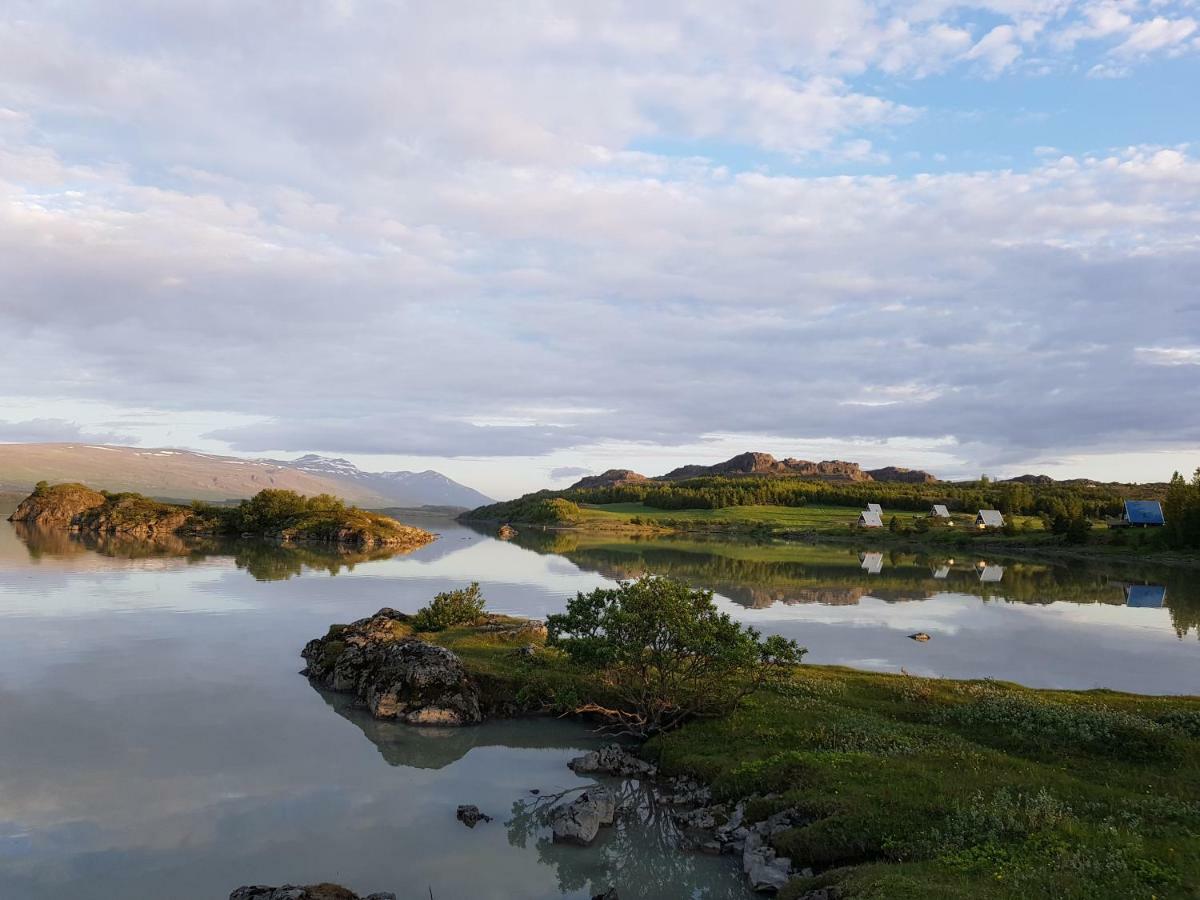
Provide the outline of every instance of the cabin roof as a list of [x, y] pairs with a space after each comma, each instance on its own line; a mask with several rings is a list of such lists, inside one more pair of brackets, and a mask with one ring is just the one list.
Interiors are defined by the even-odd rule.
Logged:
[[880, 513], [872, 510], [866, 510], [860, 513], [859, 524], [871, 527], [883, 527], [882, 517]]
[[880, 552], [868, 552], [861, 554], [861, 568], [865, 570], [870, 574], [879, 574], [883, 565], [883, 554]]
[[982, 582], [1001, 582], [1006, 567], [995, 565], [988, 565], [979, 570], [979, 580]]
[[950, 517], [950, 514], [946, 505], [942, 504], [935, 504], [932, 508], [933, 515], [937, 517]]
[[1124, 504], [1126, 520], [1133, 524], [1159, 525], [1166, 524], [1160, 502], [1153, 500], [1125, 500]]
[[1159, 585], [1127, 585], [1125, 589], [1126, 599], [1126, 606], [1140, 608], [1159, 608], [1163, 606], [1166, 592], [1165, 586]]
[[867, 503], [867, 510], [877, 513], [882, 514], [882, 509], [881, 504], [875, 503]]
[[1004, 523], [1003, 517], [1000, 511], [993, 509], [985, 510], [981, 509], [978, 514], [977, 521], [989, 527], [1002, 527]]

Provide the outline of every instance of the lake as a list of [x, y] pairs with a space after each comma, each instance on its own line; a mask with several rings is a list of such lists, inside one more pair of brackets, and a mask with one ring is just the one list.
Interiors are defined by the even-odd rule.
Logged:
[[[1041, 686], [1180, 693], [1200, 691], [1200, 600], [1194, 572], [1133, 566], [1118, 570], [982, 559], [929, 559], [836, 547], [527, 533], [508, 543], [446, 521], [436, 521], [441, 539], [406, 556], [353, 556], [255, 543], [89, 541], [0, 523], [0, 897], [9, 900], [140, 897], [219, 900], [240, 884], [339, 881], [361, 892], [390, 889], [403, 898], [586, 897], [615, 885], [623, 898], [743, 898], [749, 896], [731, 860], [676, 850], [673, 824], [629, 783], [619, 786], [638, 810], [588, 849], [551, 845], [539, 797], [587, 783], [565, 768], [570, 757], [599, 743], [584, 727], [560, 721], [501, 722], [463, 730], [422, 730], [373, 721], [340, 697], [317, 692], [300, 675], [299, 649], [333, 622], [348, 622], [386, 606], [413, 612], [435, 593], [479, 580], [492, 610], [540, 617], [560, 609], [572, 593], [652, 570], [716, 590], [721, 607], [758, 628], [798, 638], [810, 651], [808, 661], [953, 677], [996, 677]], [[496, 820], [469, 830], [453, 818], [459, 803], [474, 803]], [[907, 639], [916, 630], [933, 636], [926, 644]]]

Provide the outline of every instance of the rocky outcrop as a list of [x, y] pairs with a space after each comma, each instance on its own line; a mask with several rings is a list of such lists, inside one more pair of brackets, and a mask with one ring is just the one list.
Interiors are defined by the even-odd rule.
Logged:
[[78, 526], [84, 514], [104, 505], [107, 501], [106, 496], [81, 484], [70, 483], [46, 487], [40, 487], [21, 502], [9, 518], [10, 522], [20, 522], [43, 527], [69, 528]]
[[518, 531], [509, 524], [502, 524], [497, 531], [497, 538], [501, 540], [510, 540], [518, 536]]
[[229, 895], [229, 900], [396, 900], [396, 894], [388, 892], [373, 893], [363, 897], [339, 885], [327, 883], [304, 886], [285, 885], [276, 887], [259, 885], [245, 886], [236, 889]]
[[871, 476], [864, 472], [857, 463], [834, 460], [815, 462], [790, 458], [778, 460], [770, 454], [757, 452], [748, 452], [711, 466], [689, 465], [675, 469], [655, 480], [675, 481], [708, 476], [791, 476], [826, 481], [852, 482], [871, 481]]
[[480, 691], [454, 652], [411, 636], [410, 616], [385, 607], [374, 615], [345, 626], [333, 626], [326, 636], [309, 642], [301, 654], [308, 664], [303, 673], [320, 685], [335, 691], [353, 693], [377, 719], [399, 719], [407, 724], [454, 726], [473, 724], [482, 721]]
[[598, 475], [584, 477], [572, 485], [568, 490], [573, 490], [615, 487], [641, 483], [648, 481], [647, 477], [632, 470], [624, 469], [610, 469]]
[[602, 826], [609, 826], [613, 824], [617, 809], [616, 797], [606, 788], [598, 786], [590, 789], [570, 803], [556, 811], [551, 821], [552, 835], [555, 842], [588, 845], [594, 840]]
[[866, 474], [876, 481], [909, 483], [920, 484], [934, 483], [939, 480], [930, 473], [920, 470], [914, 470], [902, 467], [889, 466], [877, 469], [867, 470]]

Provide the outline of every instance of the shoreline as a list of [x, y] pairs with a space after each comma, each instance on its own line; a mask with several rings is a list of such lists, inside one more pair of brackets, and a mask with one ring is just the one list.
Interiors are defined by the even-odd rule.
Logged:
[[[1060, 869], [1058, 854], [1022, 848], [1032, 832], [1047, 842], [1068, 835], [1085, 868], [1115, 866], [1086, 876], [1137, 897], [1151, 890], [1161, 898], [1187, 896], [1171, 888], [1200, 867], [1200, 853], [1176, 855], [1200, 820], [1200, 696], [1145, 696], [1100, 689], [1081, 691], [1027, 688], [1010, 682], [929, 678], [805, 664], [794, 668], [783, 683], [761, 689], [728, 716], [694, 720], [637, 745], [636, 772], [654, 766], [655, 788], [665, 796], [689, 795], [689, 802], [672, 811], [682, 830], [696, 832], [698, 852], [743, 853], [743, 871], [770, 876], [764, 866], [789, 875], [779, 896], [796, 900], [841, 897], [1024, 897], [1032, 879], [1059, 896], [1094, 896], [1076, 892], [1078, 872]], [[406, 615], [383, 609], [373, 617], [337, 627], [306, 645], [304, 656], [384, 719], [466, 727], [489, 718], [531, 719], [543, 715], [577, 715], [581, 698], [610, 703], [604, 684], [545, 646], [539, 622], [502, 616], [432, 634], [416, 634]], [[444, 679], [451, 701], [394, 684], [398, 646], [416, 646], [455, 667]], [[1137, 824], [1112, 825], [1121, 813], [1181, 804], [1148, 843], [1112, 844], [1117, 833], [1141, 840]], [[476, 686], [478, 713], [452, 724], [435, 708], [472, 709], [461, 697], [464, 677]], [[1024, 823], [994, 839], [976, 817], [991, 810]], [[942, 832], [961, 827], [962, 863], [947, 860]], [[1002, 838], [1006, 856], [1002, 865], [972, 849]], [[358, 668], [373, 643], [387, 665], [380, 669]], [[371, 686], [372, 672], [386, 672], [387, 697]], [[996, 886], [996, 864], [1012, 879]], [[1047, 821], [1038, 803], [1060, 810]]]
[[[951, 554], [974, 551], [984, 554], [1051, 561], [1157, 565], [1185, 569], [1200, 568], [1200, 555], [1183, 551], [1157, 551], [1150, 553], [1136, 553], [1110, 546], [1031, 543], [1015, 537], [1011, 540], [993, 535], [969, 536], [961, 543], [945, 539], [922, 540], [910, 534], [895, 534], [885, 529], [873, 529], [847, 534], [815, 530], [796, 530], [776, 529], [766, 525], [756, 527], [737, 523], [693, 528], [642, 524], [591, 522], [584, 524], [550, 524], [478, 519], [459, 517], [455, 521], [467, 526], [496, 528], [504, 524], [549, 533], [611, 535], [637, 537], [672, 537], [683, 536], [710, 537], [750, 541], [777, 541], [794, 544], [830, 544], [900, 550], [935, 555], [939, 553]], [[959, 531], [964, 536], [975, 533]]]

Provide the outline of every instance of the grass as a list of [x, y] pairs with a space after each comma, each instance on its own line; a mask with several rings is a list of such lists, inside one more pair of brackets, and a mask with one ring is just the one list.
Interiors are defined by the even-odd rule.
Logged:
[[[618, 503], [602, 505], [581, 505], [578, 526], [657, 525], [686, 529], [691, 526], [730, 530], [760, 528], [776, 531], [805, 530], [830, 533], [851, 534], [861, 511], [854, 507], [812, 504], [796, 507], [766, 505], [736, 506], [713, 509], [691, 509], [667, 510], [650, 507], [640, 503]], [[957, 514], [953, 517], [954, 527], [941, 526], [921, 536], [966, 534], [979, 533], [973, 526], [974, 516]], [[905, 511], [890, 513], [885, 510], [883, 520], [886, 526], [894, 516], [900, 528], [911, 528], [918, 519], [927, 519], [925, 515]], [[1039, 516], [1012, 516], [1014, 523], [1024, 532], [1043, 531], [1043, 525]], [[876, 535], [889, 531], [885, 529], [864, 529], [856, 533]]]
[[[903, 900], [907, 898], [1195, 898], [1200, 880], [1200, 697], [1145, 697], [1106, 691], [1075, 692], [1036, 690], [987, 681], [954, 681], [855, 671], [838, 667], [802, 666], [775, 688], [755, 694], [728, 718], [695, 721], [649, 742], [643, 750], [669, 774], [686, 774], [707, 780], [720, 800], [760, 795], [750, 806], [754, 819], [795, 806], [807, 822], [776, 837], [779, 852], [817, 871], [815, 878], [795, 880], [781, 896], [795, 898], [816, 887], [837, 884], [848, 898]], [[487, 689], [518, 699], [521, 708], [568, 708], [585, 696], [598, 701], [587, 675], [554, 651], [541, 648], [530, 658], [514, 653], [514, 640], [475, 628], [455, 628], [433, 637], [456, 652]]]

